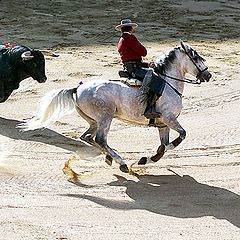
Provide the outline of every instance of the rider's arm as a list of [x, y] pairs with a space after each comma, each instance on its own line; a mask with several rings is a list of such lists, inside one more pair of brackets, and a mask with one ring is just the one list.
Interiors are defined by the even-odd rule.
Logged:
[[128, 38], [129, 43], [128, 46], [135, 52], [139, 55], [139, 56], [144, 57], [147, 55], [147, 50], [138, 40], [134, 35], [130, 35], [132, 36]]

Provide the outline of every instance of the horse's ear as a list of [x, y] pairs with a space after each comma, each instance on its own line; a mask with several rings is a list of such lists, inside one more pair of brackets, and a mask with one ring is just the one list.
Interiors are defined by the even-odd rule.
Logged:
[[181, 40], [180, 41], [181, 46], [185, 52], [189, 52], [191, 48], [189, 47], [191, 46], [189, 46]]
[[182, 48], [185, 50], [186, 50], [186, 47], [184, 42], [180, 39], [180, 43]]

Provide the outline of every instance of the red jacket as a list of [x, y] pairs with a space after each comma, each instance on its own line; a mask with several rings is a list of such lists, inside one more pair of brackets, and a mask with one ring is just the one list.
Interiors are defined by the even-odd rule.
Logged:
[[142, 57], [144, 57], [147, 55], [147, 51], [145, 47], [140, 43], [134, 35], [127, 32], [124, 32], [118, 42], [117, 48], [118, 46], [118, 51], [120, 55], [122, 62], [129, 61], [133, 60], [142, 61]]

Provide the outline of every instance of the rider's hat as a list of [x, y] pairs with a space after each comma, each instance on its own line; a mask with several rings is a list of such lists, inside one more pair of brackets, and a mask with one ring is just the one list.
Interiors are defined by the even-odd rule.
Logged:
[[121, 25], [117, 25], [115, 28], [115, 30], [120, 31], [121, 31], [121, 29], [122, 27], [131, 26], [133, 27], [133, 29], [137, 27], [138, 26], [135, 22], [134, 24], [130, 19], [123, 19], [120, 24]]

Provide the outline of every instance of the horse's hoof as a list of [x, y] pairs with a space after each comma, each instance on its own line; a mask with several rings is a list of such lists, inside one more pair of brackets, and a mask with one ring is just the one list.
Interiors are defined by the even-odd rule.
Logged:
[[109, 155], [106, 155], [105, 163], [106, 162], [109, 166], [113, 166], [112, 165], [113, 158]]
[[121, 165], [119, 166], [121, 167], [119, 167], [121, 171], [125, 173], [129, 173], [129, 170], [127, 165], [125, 164]]
[[139, 160], [138, 165], [145, 165], [147, 162], [147, 157], [143, 157]]

